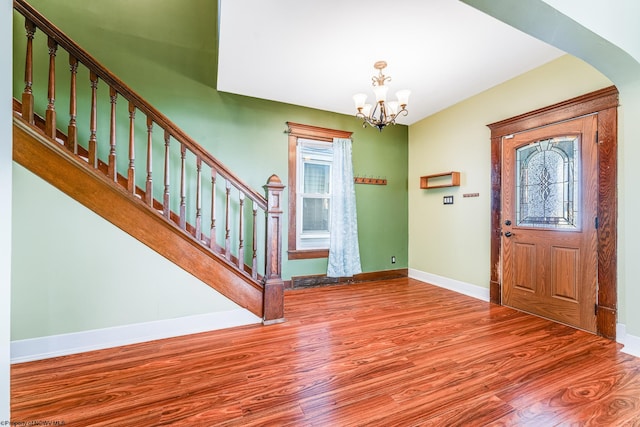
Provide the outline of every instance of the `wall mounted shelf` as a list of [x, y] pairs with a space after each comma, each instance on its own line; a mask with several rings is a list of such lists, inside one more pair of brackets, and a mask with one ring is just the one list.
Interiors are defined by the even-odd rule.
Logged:
[[450, 171], [452, 172], [447, 172], [423, 176], [420, 177], [420, 189], [429, 189], [449, 187], [458, 186], [460, 185], [460, 172], [454, 171]]

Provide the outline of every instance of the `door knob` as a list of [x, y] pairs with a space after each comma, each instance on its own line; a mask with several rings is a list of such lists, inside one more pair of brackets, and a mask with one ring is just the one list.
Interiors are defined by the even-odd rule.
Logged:
[[510, 237], [514, 234], [513, 233], [509, 231], [508, 231], [504, 233], [505, 237], [509, 238]]

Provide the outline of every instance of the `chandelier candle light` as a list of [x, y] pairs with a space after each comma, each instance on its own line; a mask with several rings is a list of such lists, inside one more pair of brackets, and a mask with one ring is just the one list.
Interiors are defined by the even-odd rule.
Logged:
[[382, 71], [388, 64], [384, 61], [379, 61], [374, 64], [374, 68], [378, 70], [378, 75], [372, 77], [372, 84], [376, 99], [375, 107], [366, 103], [367, 95], [362, 93], [354, 94], [353, 99], [357, 110], [356, 117], [363, 118], [363, 128], [367, 124], [378, 129], [380, 132], [387, 125], [394, 124], [397, 117], [401, 114], [405, 116], [409, 113], [406, 109], [410, 92], [409, 90], [401, 90], [396, 93], [397, 101], [391, 101], [387, 102], [386, 98], [389, 87], [385, 85], [385, 81], [391, 81], [391, 77], [383, 75]]

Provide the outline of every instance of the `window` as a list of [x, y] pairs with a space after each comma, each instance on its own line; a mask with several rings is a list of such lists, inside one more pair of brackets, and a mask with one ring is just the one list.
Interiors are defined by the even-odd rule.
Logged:
[[289, 208], [288, 259], [320, 258], [328, 256], [330, 217], [331, 174], [332, 154], [333, 150], [332, 145], [333, 138], [351, 138], [351, 132], [328, 129], [288, 122], [289, 132]]
[[329, 243], [330, 209], [331, 184], [330, 183], [333, 151], [331, 143], [302, 139], [298, 139], [297, 150], [297, 187], [296, 192], [297, 196], [296, 205], [297, 209], [296, 228], [296, 248], [301, 249], [328, 249]]
[[578, 136], [570, 135], [534, 142], [516, 149], [516, 218], [516, 225], [521, 226], [554, 229], [580, 229], [579, 192], [580, 145]]

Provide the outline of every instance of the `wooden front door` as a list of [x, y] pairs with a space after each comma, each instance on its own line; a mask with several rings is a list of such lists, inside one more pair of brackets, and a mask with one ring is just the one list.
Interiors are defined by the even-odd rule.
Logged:
[[592, 332], [597, 332], [596, 306], [598, 261], [597, 234], [598, 194], [598, 154], [596, 136], [598, 115], [592, 115], [503, 137], [502, 143], [502, 208], [501, 217], [502, 239], [502, 300], [505, 305]]

